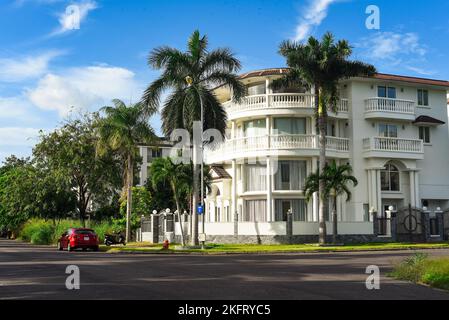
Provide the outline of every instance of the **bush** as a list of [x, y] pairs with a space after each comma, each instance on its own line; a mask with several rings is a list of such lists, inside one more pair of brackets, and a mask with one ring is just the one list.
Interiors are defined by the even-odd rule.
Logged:
[[428, 259], [428, 256], [423, 254], [416, 254], [413, 256], [405, 260], [401, 263], [397, 265], [391, 275], [397, 279], [426, 284], [441, 289], [449, 290], [449, 258], [441, 259]]
[[[46, 221], [38, 219], [32, 219], [24, 224], [19, 234], [19, 239], [23, 241], [30, 242], [37, 245], [45, 245], [56, 244], [62, 234], [70, 228], [81, 228], [83, 227], [80, 221], [74, 220], [62, 220], [54, 224], [50, 221]], [[121, 226], [113, 222], [104, 222], [100, 223], [92, 222], [90, 226], [86, 224], [86, 227], [94, 230], [99, 237], [100, 243], [104, 241], [104, 236], [106, 233], [110, 233], [121, 230]]]

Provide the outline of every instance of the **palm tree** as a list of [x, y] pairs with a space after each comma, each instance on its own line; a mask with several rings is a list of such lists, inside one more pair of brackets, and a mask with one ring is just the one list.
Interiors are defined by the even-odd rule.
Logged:
[[338, 196], [346, 195], [347, 202], [349, 202], [351, 198], [352, 194], [348, 187], [348, 183], [352, 183], [355, 188], [358, 184], [358, 180], [352, 175], [352, 169], [351, 165], [347, 164], [341, 165], [337, 165], [335, 159], [331, 163], [326, 165], [322, 179], [325, 183], [325, 190], [324, 194], [328, 195], [332, 198], [333, 202], [332, 208], [333, 232], [333, 243], [336, 244], [337, 242], [338, 233], [337, 200]]
[[138, 145], [154, 143], [156, 139], [154, 131], [148, 123], [146, 117], [144, 117], [143, 109], [141, 103], [133, 104], [128, 106], [121, 100], [116, 99], [112, 101], [114, 106], [107, 106], [101, 109], [105, 114], [104, 118], [100, 119], [97, 126], [99, 138], [97, 144], [97, 152], [102, 155], [109, 150], [116, 152], [124, 159], [125, 184], [124, 188], [127, 194], [126, 229], [126, 240], [130, 242], [131, 236], [131, 230], [130, 223], [132, 208], [132, 192], [134, 173], [134, 163], [139, 156]]
[[[340, 80], [346, 79], [359, 76], [371, 76], [375, 74], [376, 70], [374, 66], [358, 61], [352, 61], [348, 60], [352, 53], [352, 49], [346, 40], [342, 40], [335, 42], [334, 36], [328, 32], [323, 37], [321, 41], [311, 36], [306, 44], [288, 41], [283, 42], [280, 47], [279, 53], [285, 57], [290, 70], [284, 77], [272, 84], [273, 88], [288, 87], [299, 85], [309, 89], [313, 88], [315, 96], [315, 110], [317, 121], [317, 125], [319, 132], [319, 144], [320, 148], [319, 163], [319, 172], [323, 172], [326, 162], [326, 130], [328, 114], [328, 109], [336, 112], [339, 99], [339, 84]], [[319, 221], [320, 225], [319, 238], [322, 244], [326, 242], [326, 225], [324, 217], [324, 202], [323, 197], [320, 197], [319, 208]], [[324, 180], [320, 180], [318, 192], [323, 193], [325, 188]]]
[[349, 203], [352, 195], [348, 187], [348, 183], [352, 183], [355, 188], [358, 184], [358, 180], [352, 175], [352, 167], [347, 164], [338, 166], [334, 159], [331, 164], [326, 164], [322, 175], [320, 176], [319, 171], [308, 176], [306, 180], [304, 190], [307, 202], [313, 197], [313, 194], [319, 191], [320, 182], [324, 182], [325, 185], [324, 192], [320, 193], [323, 203], [326, 198], [332, 197], [332, 204], [333, 238], [333, 243], [337, 244], [338, 232], [337, 201], [337, 197], [346, 194], [346, 198]]
[[158, 158], [151, 163], [150, 172], [152, 184], [155, 188], [162, 183], [168, 183], [173, 193], [178, 215], [178, 221], [180, 222], [182, 246], [185, 246], [183, 227], [181, 216], [181, 200], [184, 194], [188, 193], [190, 178], [183, 163], [175, 163], [169, 158]]
[[[226, 112], [215, 95], [214, 88], [221, 86], [225, 86], [231, 89], [233, 100], [239, 101], [245, 93], [245, 88], [236, 74], [241, 68], [240, 62], [228, 48], [222, 48], [208, 51], [208, 40], [206, 36], [201, 36], [199, 31], [195, 31], [188, 40], [187, 51], [183, 52], [177, 49], [164, 46], [154, 49], [150, 54], [148, 62], [151, 67], [162, 71], [162, 75], [145, 90], [142, 101], [147, 114], [151, 114], [160, 109], [162, 93], [166, 91], [170, 92], [162, 107], [162, 128], [165, 135], [170, 137], [175, 129], [185, 129], [189, 131], [191, 137], [193, 137], [194, 122], [200, 121], [202, 105], [204, 110], [204, 121], [201, 125], [203, 130], [217, 129], [224, 138], [227, 119]], [[192, 240], [192, 245], [198, 245], [198, 218], [196, 212], [199, 188], [198, 184], [198, 161], [194, 161], [194, 173], [192, 208], [193, 233]], [[194, 158], [198, 155], [198, 144], [193, 142], [193, 150]]]

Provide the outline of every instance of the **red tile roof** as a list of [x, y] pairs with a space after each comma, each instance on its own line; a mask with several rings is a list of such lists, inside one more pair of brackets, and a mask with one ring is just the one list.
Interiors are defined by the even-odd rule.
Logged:
[[[447, 87], [449, 88], [449, 81], [422, 78], [406, 76], [394, 75], [390, 74], [376, 73], [372, 78], [381, 80], [396, 81], [407, 82], [416, 84], [431, 85]], [[253, 71], [240, 75], [240, 79], [245, 79], [253, 77], [257, 77], [273, 75], [279, 75], [287, 73], [289, 70], [289, 68], [272, 68], [270, 69], [266, 69]]]

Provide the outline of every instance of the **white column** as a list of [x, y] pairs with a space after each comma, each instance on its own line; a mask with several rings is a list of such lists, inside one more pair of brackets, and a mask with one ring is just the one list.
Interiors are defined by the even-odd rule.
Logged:
[[231, 121], [231, 139], [236, 139], [237, 135], [236, 130], [236, 121]]
[[273, 216], [272, 208], [273, 206], [273, 202], [272, 189], [273, 191], [272, 182], [272, 177], [271, 162], [272, 164], [270, 157], [267, 157], [266, 161], [267, 169], [266, 167], [267, 175], [266, 173], [267, 197], [267, 213], [266, 211], [267, 217], [267, 221], [270, 222], [274, 221]]
[[382, 212], [383, 211], [382, 207], [382, 203], [381, 186], [381, 172], [380, 170], [376, 170], [377, 186], [376, 190], [377, 196], [377, 210], [378, 212]]
[[371, 170], [367, 170], [367, 191], [368, 195], [369, 211], [373, 205], [372, 192], [372, 181]]
[[[318, 221], [319, 201], [318, 193], [316, 191], [313, 195], [313, 221], [316, 222]], [[318, 159], [317, 157], [313, 157], [312, 160], [312, 173], [316, 173], [318, 169]]]
[[232, 192], [231, 197], [232, 201], [232, 205], [230, 209], [231, 211], [232, 221], [234, 222], [235, 213], [236, 213], [238, 209], [237, 208], [237, 165], [236, 160], [232, 160]]
[[416, 207], [417, 206], [416, 201], [416, 197], [415, 178], [415, 173], [412, 169], [412, 171], [409, 171], [410, 187], [410, 203], [412, 207]]
[[420, 192], [419, 179], [419, 173], [420, 172], [416, 171], [414, 177], [415, 175], [415, 194], [416, 206], [420, 208], [422, 207], [421, 200]]
[[267, 116], [266, 119], [266, 128], [267, 142], [267, 146], [269, 150], [271, 148], [270, 144], [271, 144], [272, 123], [272, 118], [269, 116]]

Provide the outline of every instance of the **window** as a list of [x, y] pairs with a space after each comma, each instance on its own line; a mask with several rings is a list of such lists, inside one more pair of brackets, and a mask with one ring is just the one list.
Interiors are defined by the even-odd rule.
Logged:
[[266, 186], [266, 164], [248, 164], [245, 166], [245, 170], [246, 190], [247, 192], [266, 191], [267, 187]]
[[274, 176], [275, 182], [275, 190], [288, 191], [299, 191], [303, 189], [304, 184], [306, 177], [306, 161], [279, 161], [278, 165], [278, 169]]
[[306, 119], [302, 118], [275, 118], [274, 121], [274, 129], [277, 130], [278, 134], [283, 135], [293, 134], [292, 135], [306, 134]]
[[247, 92], [248, 96], [257, 95], [261, 95], [266, 94], [266, 84], [264, 83], [256, 83], [258, 84], [253, 84], [248, 86], [247, 88]]
[[429, 95], [428, 90], [420, 89], [417, 90], [418, 98], [418, 105], [421, 106], [429, 106]]
[[307, 220], [307, 206], [305, 200], [301, 199], [294, 200], [275, 200], [275, 221], [287, 221], [287, 215], [289, 210], [292, 210], [293, 217], [293, 221], [297, 221], [306, 222]]
[[252, 200], [248, 201], [245, 201], [245, 210], [242, 216], [242, 220], [240, 221], [247, 222], [265, 222], [267, 221], [266, 216], [267, 201], [265, 200]]
[[264, 119], [260, 119], [258, 120], [254, 120], [245, 122], [244, 125], [244, 136], [247, 137], [253, 137], [262, 136], [266, 134], [266, 120]]
[[383, 98], [397, 99], [396, 98], [396, 88], [394, 87], [378, 86], [378, 97]]
[[397, 167], [391, 164], [387, 164], [384, 169], [381, 173], [381, 190], [384, 191], [393, 191], [395, 192], [400, 191], [400, 173]]
[[430, 127], [419, 127], [419, 139], [423, 140], [425, 144], [426, 143], [431, 143], [430, 132]]
[[398, 130], [396, 125], [384, 124], [379, 124], [379, 136], [382, 137], [393, 138], [397, 138], [398, 136]]

